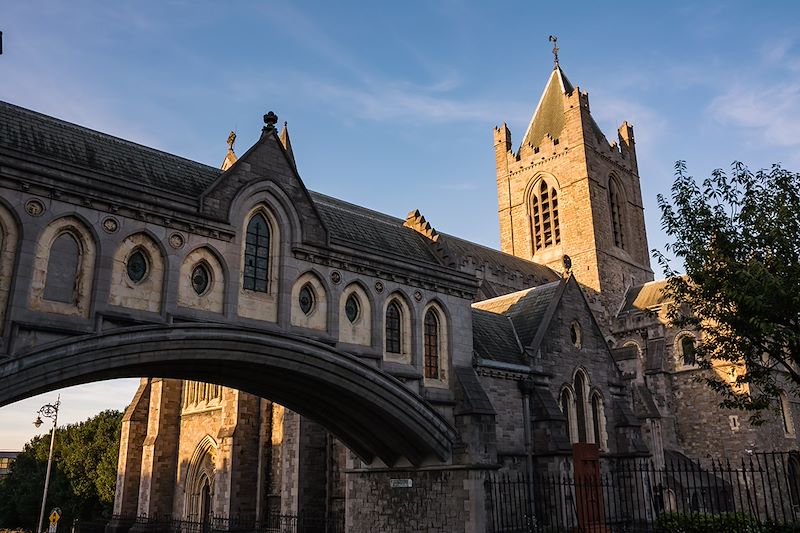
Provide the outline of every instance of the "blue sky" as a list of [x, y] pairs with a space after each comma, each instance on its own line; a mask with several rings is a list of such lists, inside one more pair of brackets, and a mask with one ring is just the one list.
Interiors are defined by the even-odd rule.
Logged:
[[[228, 131], [237, 130], [237, 153], [243, 153], [259, 134], [262, 114], [271, 109], [288, 122], [299, 170], [309, 188], [400, 217], [418, 207], [436, 229], [495, 247], [498, 243], [492, 127], [507, 121], [516, 145], [522, 136], [553, 64], [548, 35], [558, 35], [561, 65], [573, 84], [590, 93], [592, 114], [610, 139], [623, 119], [634, 125], [650, 247], [663, 247], [655, 195], [669, 191], [674, 161], [685, 158], [693, 175], [705, 175], [738, 159], [757, 169], [779, 161], [792, 170], [800, 170], [800, 5], [793, 2], [472, 2], [455, 0], [390, 2], [244, 2], [160, 1], [123, 2], [30, 0], [4, 3], [0, 12], [0, 31], [4, 31], [4, 53], [0, 58], [0, 99], [215, 166], [222, 162]], [[79, 421], [104, 408], [124, 408], [137, 383], [128, 379], [62, 391], [62, 421]], [[0, 409], [0, 449], [20, 448], [35, 432], [31, 422], [39, 405], [56, 400], [55, 392]]]

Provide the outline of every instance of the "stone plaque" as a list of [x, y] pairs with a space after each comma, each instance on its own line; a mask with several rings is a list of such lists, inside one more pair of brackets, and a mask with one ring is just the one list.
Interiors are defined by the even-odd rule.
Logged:
[[412, 488], [413, 484], [412, 479], [407, 478], [403, 479], [394, 478], [390, 480], [390, 488]]

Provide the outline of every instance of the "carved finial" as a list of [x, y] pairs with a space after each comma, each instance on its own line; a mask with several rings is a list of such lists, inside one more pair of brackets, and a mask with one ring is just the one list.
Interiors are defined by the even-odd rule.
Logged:
[[236, 133], [233, 131], [231, 131], [227, 139], [227, 143], [229, 147], [229, 150], [233, 151], [234, 144], [236, 139]]
[[554, 56], [554, 68], [558, 68], [559, 67], [559, 63], [558, 54], [559, 49], [557, 45], [557, 37], [553, 35], [549, 35], [549, 41], [553, 43], [553, 47], [552, 52]]
[[564, 277], [568, 277], [571, 272], [572, 266], [572, 261], [570, 257], [566, 254], [562, 256], [562, 261], [564, 269]]
[[274, 112], [270, 111], [262, 117], [263, 118], [265, 125], [262, 129], [264, 131], [269, 131], [275, 129], [275, 124], [279, 121], [277, 116]]

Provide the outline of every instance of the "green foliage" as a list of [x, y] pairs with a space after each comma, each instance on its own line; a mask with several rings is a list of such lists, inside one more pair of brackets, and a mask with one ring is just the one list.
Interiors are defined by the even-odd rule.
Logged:
[[697, 512], [690, 513], [676, 512], [665, 512], [658, 516], [654, 530], [659, 533], [795, 533], [800, 530], [800, 525], [792, 523], [786, 523], [770, 519], [760, 523], [753, 517], [745, 513], [732, 513], [709, 514]]
[[[800, 175], [777, 167], [752, 173], [742, 163], [734, 163], [730, 176], [719, 169], [701, 182], [687, 174], [685, 162], [678, 162], [670, 200], [658, 196], [663, 228], [672, 240], [665, 252], [653, 251], [667, 278], [666, 296], [674, 302], [669, 311], [669, 318], [676, 327], [698, 329], [702, 341], [697, 348], [697, 362], [701, 367], [718, 371], [707, 373], [703, 380], [722, 395], [721, 407], [750, 410], [753, 423], [763, 422], [762, 411], [767, 408], [778, 408], [778, 396], [787, 388], [796, 389], [800, 382], [800, 220]], [[671, 254], [682, 261], [686, 274], [680, 276], [667, 257]]]
[[[110, 518], [114, 495], [122, 412], [106, 410], [82, 423], [68, 425], [57, 429], [47, 506], [47, 511], [56, 506], [61, 507], [63, 514], [60, 524], [69, 524], [76, 518], [83, 520]], [[50, 434], [38, 436], [28, 442], [11, 467], [10, 474], [0, 481], [0, 528], [13, 528], [17, 527], [34, 529], [38, 521], [50, 442]]]

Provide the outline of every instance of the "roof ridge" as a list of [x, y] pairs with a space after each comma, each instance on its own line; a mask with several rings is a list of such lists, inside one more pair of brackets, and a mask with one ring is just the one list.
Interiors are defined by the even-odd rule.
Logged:
[[221, 170], [213, 166], [203, 163], [156, 148], [132, 141], [107, 133], [37, 111], [16, 105], [6, 101], [0, 100], [0, 106], [5, 106], [19, 112], [30, 115], [56, 123], [69, 128], [82, 131], [87, 133], [123, 144], [152, 152], [185, 162], [221, 174]]
[[[321, 200], [321, 203], [333, 208], [342, 209], [346, 207], [352, 207], [359, 211], [372, 213], [379, 215], [380, 219], [377, 221], [387, 224], [392, 224], [397, 223], [398, 226], [403, 227], [404, 219], [366, 207], [322, 193], [308, 189], [314, 201]], [[344, 206], [335, 204], [345, 204]]]

